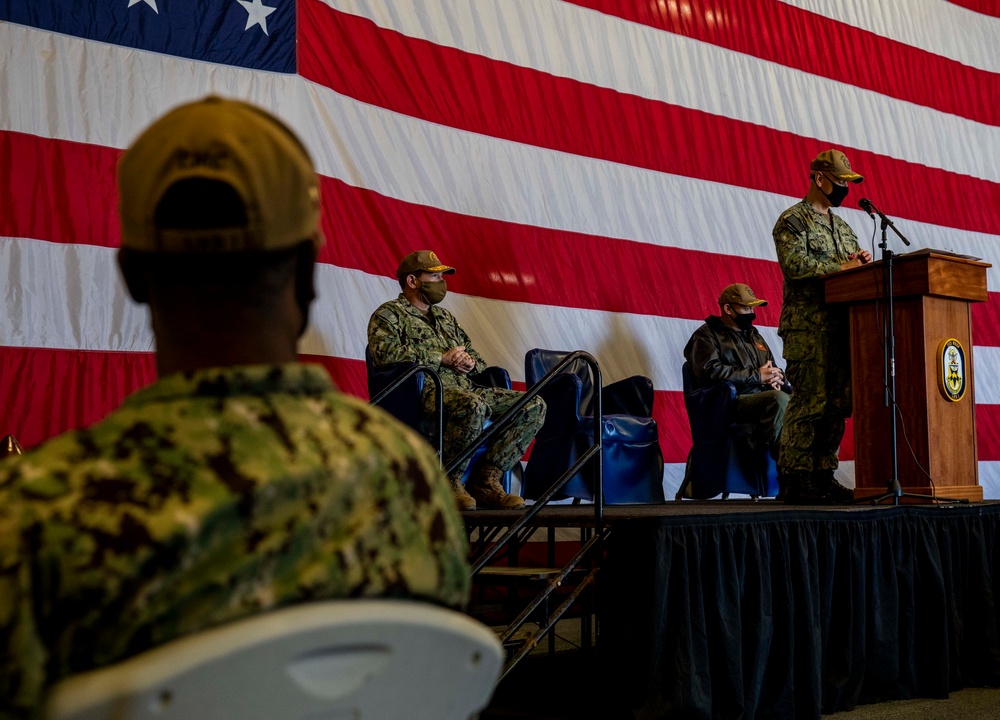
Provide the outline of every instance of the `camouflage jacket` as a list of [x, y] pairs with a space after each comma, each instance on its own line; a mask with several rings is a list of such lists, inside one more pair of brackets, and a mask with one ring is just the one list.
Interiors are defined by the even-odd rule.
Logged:
[[854, 232], [846, 222], [831, 211], [826, 216], [818, 212], [804, 199], [782, 213], [774, 226], [773, 235], [779, 263], [784, 277], [782, 310], [779, 325], [779, 335], [785, 336], [787, 331], [801, 330], [814, 331], [827, 323], [827, 309], [823, 301], [823, 276], [837, 271], [860, 249]]
[[[409, 303], [401, 293], [396, 299], [382, 304], [371, 317], [368, 327], [368, 344], [377, 368], [400, 362], [411, 361], [431, 367], [439, 372], [444, 386], [473, 387], [470, 376], [485, 370], [486, 364], [480, 354], [472, 347], [472, 341], [451, 313], [438, 305], [431, 306], [428, 317]], [[441, 366], [441, 354], [456, 346], [464, 346], [466, 350], [476, 361], [476, 368], [468, 375], [457, 373], [452, 368]]]
[[436, 458], [424, 441], [383, 412], [337, 392], [321, 367], [293, 364], [215, 369], [171, 375], [129, 397], [121, 407], [97, 425], [57, 437], [32, 452], [0, 463], [0, 645], [0, 718], [34, 717], [46, 686], [67, 675], [105, 665], [174, 638], [267, 609], [312, 599], [375, 596], [416, 597], [458, 607], [466, 602], [470, 585], [465, 531]]

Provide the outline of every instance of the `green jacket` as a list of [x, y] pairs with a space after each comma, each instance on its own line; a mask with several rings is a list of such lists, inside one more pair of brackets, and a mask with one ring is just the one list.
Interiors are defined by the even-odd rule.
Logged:
[[[428, 317], [409, 303], [402, 293], [397, 298], [382, 304], [371, 316], [368, 327], [368, 342], [376, 367], [384, 367], [398, 362], [409, 361], [428, 366], [439, 372], [443, 385], [469, 388], [474, 386], [469, 376], [482, 372], [487, 368], [485, 361], [473, 346], [470, 338], [451, 313], [438, 305], [431, 306]], [[476, 368], [468, 375], [457, 373], [453, 368], [441, 366], [441, 355], [455, 346], [463, 346], [476, 362]]]
[[818, 212], [804, 199], [782, 213], [774, 226], [773, 235], [779, 264], [784, 277], [782, 310], [779, 325], [779, 333], [783, 338], [791, 331], [821, 331], [828, 321], [828, 309], [823, 300], [823, 276], [836, 272], [860, 249], [854, 232], [846, 222], [831, 211], [826, 216]]
[[57, 437], [29, 453], [0, 464], [0, 718], [32, 718], [47, 685], [63, 677], [114, 662], [171, 639], [272, 608], [306, 600], [377, 596], [416, 597], [460, 608], [466, 601], [470, 584], [465, 530], [435, 455], [422, 439], [381, 411], [336, 391], [326, 372], [317, 366], [289, 365], [212, 369], [168, 376], [129, 397], [119, 409], [94, 426]]
[[695, 331], [684, 348], [684, 355], [697, 387], [704, 387], [723, 382], [731, 382], [739, 395], [758, 393], [772, 388], [761, 383], [760, 370], [767, 362], [776, 362], [773, 354], [757, 328], [752, 326], [747, 332], [727, 326], [719, 316], [708, 316], [704, 324]]

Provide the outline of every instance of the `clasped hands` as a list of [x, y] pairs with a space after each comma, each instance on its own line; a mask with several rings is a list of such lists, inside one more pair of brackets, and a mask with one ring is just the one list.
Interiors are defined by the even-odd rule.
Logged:
[[476, 361], [470, 354], [466, 352], [464, 346], [456, 346], [443, 353], [441, 357], [441, 365], [447, 367], [451, 368], [460, 374], [466, 374], [476, 368]]
[[841, 270], [845, 270], [872, 262], [872, 257], [871, 253], [861, 248], [857, 253], [851, 253], [849, 262], [848, 262], [841, 265]]
[[759, 369], [761, 384], [768, 385], [775, 390], [780, 390], [784, 384], [784, 375], [781, 369], [773, 365], [772, 361], [769, 360], [766, 364]]

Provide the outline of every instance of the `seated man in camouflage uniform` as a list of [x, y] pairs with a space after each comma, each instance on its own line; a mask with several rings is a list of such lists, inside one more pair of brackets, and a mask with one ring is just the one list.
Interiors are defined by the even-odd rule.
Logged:
[[822, 151], [810, 164], [810, 185], [805, 199], [780, 214], [773, 231], [778, 261], [784, 277], [782, 310], [779, 325], [788, 378], [795, 390], [786, 413], [778, 462], [781, 497], [790, 504], [832, 504], [852, 501], [854, 493], [833, 479], [839, 465], [838, 452], [845, 429], [845, 420], [852, 412], [849, 330], [846, 307], [825, 305], [823, 276], [872, 260], [870, 253], [859, 246], [854, 231], [831, 208], [839, 207], [848, 193], [849, 183], [860, 183], [864, 177], [853, 171], [846, 156], [838, 150]]
[[469, 588], [466, 534], [435, 455], [421, 438], [381, 411], [337, 392], [323, 369], [297, 363], [296, 347], [312, 302], [314, 258], [320, 244], [317, 176], [302, 144], [280, 121], [247, 104], [211, 98], [176, 109], [149, 128], [120, 160], [119, 175], [122, 247], [118, 258], [130, 295], [151, 308], [159, 381], [129, 397], [120, 408], [95, 426], [63, 435], [0, 466], [0, 718], [28, 718], [38, 708], [47, 685], [65, 676], [112, 663], [166, 641], [272, 608], [320, 598], [387, 596], [423, 598], [461, 608]]
[[[425, 250], [406, 255], [396, 271], [402, 292], [397, 298], [381, 305], [371, 317], [368, 328], [368, 343], [376, 365], [382, 367], [404, 361], [412, 361], [439, 371], [443, 386], [445, 421], [443, 437], [444, 463], [448, 463], [481, 433], [486, 419], [499, 416], [521, 397], [520, 392], [499, 388], [478, 387], [469, 377], [486, 369], [486, 363], [472, 345], [472, 341], [451, 313], [438, 305], [447, 293], [444, 275], [454, 273], [455, 269], [441, 263], [434, 252]], [[524, 506], [523, 498], [504, 492], [499, 479], [520, 460], [544, 421], [545, 405], [541, 397], [535, 397], [503, 432], [493, 440], [476, 475], [470, 479], [467, 488], [461, 482], [468, 462], [456, 468], [449, 479], [459, 509], [473, 509], [479, 504], [486, 507], [515, 509]], [[433, 412], [435, 405], [435, 389], [432, 383], [425, 383], [423, 401], [426, 412]]]
[[756, 316], [752, 308], [767, 306], [767, 301], [757, 298], [749, 286], [739, 283], [726, 286], [719, 298], [720, 315], [706, 317], [706, 322], [692, 335], [683, 351], [697, 387], [703, 387], [726, 381], [733, 383], [737, 393], [733, 422], [752, 425], [751, 437], [761, 446], [768, 447], [773, 458], [777, 459], [783, 417], [790, 397], [784, 390], [784, 373], [774, 362], [774, 356], [761, 335], [753, 325]]

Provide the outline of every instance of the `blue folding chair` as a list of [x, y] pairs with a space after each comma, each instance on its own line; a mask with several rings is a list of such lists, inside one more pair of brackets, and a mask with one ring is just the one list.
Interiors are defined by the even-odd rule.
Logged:
[[[595, 390], [590, 366], [582, 359], [572, 364], [539, 393], [547, 404], [546, 421], [536, 437], [525, 472], [525, 498], [538, 498], [594, 444], [594, 392], [601, 392], [603, 415], [601, 425], [604, 501], [610, 504], [663, 502], [663, 458], [658, 439], [657, 424], [652, 418], [653, 387], [650, 378], [635, 376]], [[533, 349], [525, 356], [525, 378], [529, 387], [533, 386], [564, 358], [569, 352]], [[590, 468], [585, 468], [567, 482], [559, 496], [594, 500], [594, 485]]]
[[735, 385], [724, 381], [697, 389], [689, 366], [686, 361], [682, 368], [685, 405], [691, 428], [693, 444], [688, 456], [684, 480], [675, 499], [689, 498], [706, 499], [721, 495], [725, 498], [731, 493], [746, 494], [754, 498], [775, 496], [778, 492], [777, 467], [766, 446], [755, 446], [751, 438], [752, 426], [732, 421], [737, 395]]

